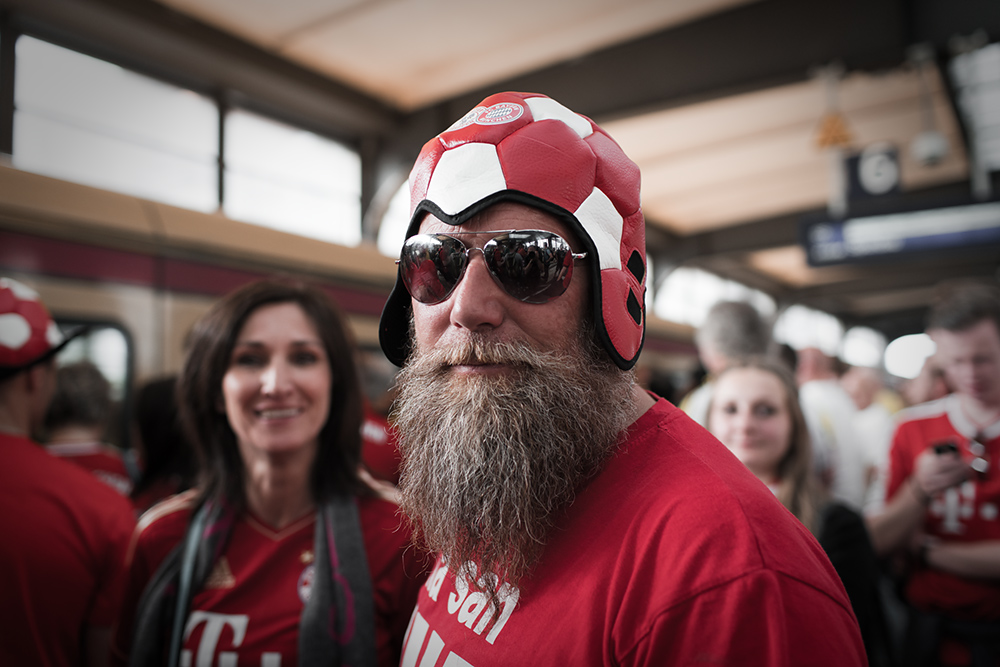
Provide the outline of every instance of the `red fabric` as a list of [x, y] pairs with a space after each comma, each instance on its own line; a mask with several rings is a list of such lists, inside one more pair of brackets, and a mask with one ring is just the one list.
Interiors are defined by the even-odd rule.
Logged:
[[3, 603], [0, 608], [0, 665], [78, 665], [84, 662], [81, 651], [87, 627], [110, 627], [121, 603], [125, 553], [135, 521], [129, 501], [75, 466], [55, 458], [30, 440], [0, 433], [0, 556], [0, 587]]
[[129, 496], [132, 489], [132, 482], [121, 454], [114, 448], [97, 442], [51, 445], [46, 448], [52, 454], [87, 470], [101, 481], [125, 496]]
[[569, 211], [575, 211], [593, 192], [597, 167], [595, 155], [588, 145], [564, 122], [550, 119], [530, 124], [497, 144], [497, 151], [508, 189], [543, 195], [545, 199]]
[[17, 367], [25, 365], [41, 357], [57, 343], [56, 339], [50, 338], [50, 332], [55, 326], [46, 308], [38, 299], [37, 293], [16, 281], [4, 278], [0, 280], [0, 342], [0, 367]]
[[[961, 486], [952, 488], [932, 499], [927, 511], [922, 528], [928, 534], [944, 541], [969, 542], [1000, 539], [1000, 468], [1000, 420], [984, 430], [990, 437], [980, 440], [986, 447], [986, 457], [990, 464], [984, 476], [976, 475]], [[887, 499], [892, 499], [912, 473], [915, 459], [927, 448], [939, 442], [954, 440], [965, 458], [972, 459], [968, 449], [969, 437], [975, 435], [976, 429], [961, 415], [957, 396], [953, 395], [941, 400], [915, 407], [902, 413], [891, 447]], [[967, 620], [1000, 620], [1000, 582], [965, 578], [930, 569], [919, 569], [911, 575], [906, 590], [907, 599], [917, 608], [927, 611], [939, 611], [956, 618]]]
[[455, 579], [439, 561], [422, 591], [407, 636], [402, 665], [600, 665], [684, 665], [705, 664], [794, 666], [806, 664], [842, 667], [866, 664], [863, 644], [848, 598], [826, 555], [805, 528], [722, 445], [666, 401], [661, 400], [631, 427], [628, 439], [599, 476], [584, 489], [556, 526], [540, 563], [491, 624], [483, 595], [456, 588]]
[[366, 406], [365, 415], [362, 427], [362, 459], [376, 478], [398, 484], [400, 472], [401, 455], [398, 448], [398, 436], [396, 430], [385, 417]]
[[[238, 519], [228, 545], [204, 588], [195, 595], [187, 625], [193, 629], [184, 646], [193, 653], [192, 665], [201, 665], [199, 650], [211, 657], [211, 665], [221, 664], [227, 654], [236, 656], [234, 665], [260, 667], [263, 653], [280, 654], [280, 665], [297, 665], [298, 625], [304, 603], [299, 590], [312, 579], [307, 571], [313, 551], [314, 517], [307, 517], [277, 532], [248, 514]], [[375, 595], [376, 641], [380, 666], [397, 665], [403, 634], [420, 585], [428, 570], [411, 544], [409, 532], [401, 526], [395, 505], [381, 500], [360, 499], [359, 508], [364, 541]], [[144, 515], [136, 532], [129, 561], [129, 578], [123, 615], [115, 631], [111, 664], [126, 665], [130, 642], [130, 631], [140, 595], [165, 557], [181, 541], [190, 518], [194, 492], [188, 492], [167, 500]], [[222, 635], [213, 638], [212, 632], [221, 629]]]

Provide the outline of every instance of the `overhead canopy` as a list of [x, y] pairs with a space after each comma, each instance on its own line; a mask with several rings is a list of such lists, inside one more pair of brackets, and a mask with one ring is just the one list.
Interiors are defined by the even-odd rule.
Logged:
[[[474, 5], [456, 0], [290, 0], [251, 3], [239, 0], [0, 0], [9, 11], [9, 25], [223, 97], [230, 103], [269, 112], [355, 144], [365, 160], [364, 205], [370, 208], [381, 186], [399, 183], [422, 144], [490, 93], [503, 89], [543, 92], [600, 122], [642, 168], [648, 249], [660, 274], [679, 265], [702, 267], [767, 291], [783, 302], [799, 302], [831, 312], [851, 324], [870, 324], [891, 336], [920, 329], [923, 310], [938, 282], [959, 277], [996, 277], [1000, 249], [983, 243], [955, 253], [909, 254], [868, 263], [809, 267], [800, 234], [805, 221], [824, 218], [834, 189], [826, 120], [834, 112], [848, 154], [878, 142], [890, 142], [898, 151], [899, 184], [890, 194], [849, 202], [847, 214], [856, 217], [974, 203], [968, 125], [958, 112], [946, 66], [953, 52], [1000, 39], [1000, 4], [992, 0], [918, 0], [904, 4], [894, 0], [563, 0], [548, 2], [509, 0], [501, 5]], [[936, 160], [914, 157], [912, 141], [930, 129], [944, 137], [947, 151]], [[995, 172], [977, 192], [1000, 192]], [[368, 215], [368, 235], [373, 234], [379, 217]], [[922, 61], [912, 46], [926, 44]]]

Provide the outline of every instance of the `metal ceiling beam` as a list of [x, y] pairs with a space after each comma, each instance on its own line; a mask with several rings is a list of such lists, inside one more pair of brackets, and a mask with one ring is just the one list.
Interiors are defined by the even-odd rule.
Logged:
[[868, 69], [896, 65], [905, 58], [905, 20], [899, 0], [852, 0], [809, 2], [798, 0], [767, 0], [742, 6], [636, 40], [487, 86], [444, 102], [449, 117], [458, 117], [487, 95], [500, 90], [523, 90], [547, 93], [573, 109], [600, 120], [709, 99], [806, 79], [815, 68], [839, 60], [849, 69]]
[[945, 281], [970, 278], [996, 279], [1000, 264], [997, 259], [1000, 249], [994, 246], [985, 248], [966, 248], [948, 258], [935, 260], [926, 255], [869, 265], [851, 265], [863, 273], [863, 277], [832, 283], [800, 288], [795, 293], [803, 299], [838, 298], [849, 299], [856, 295], [871, 295], [883, 292], [903, 291], [908, 289], [932, 287]]
[[363, 134], [390, 134], [400, 125], [401, 115], [376, 99], [149, 0], [0, 0], [0, 8], [6, 11], [16, 29], [61, 43], [72, 48], [214, 95], [225, 94], [229, 100], [355, 144]]

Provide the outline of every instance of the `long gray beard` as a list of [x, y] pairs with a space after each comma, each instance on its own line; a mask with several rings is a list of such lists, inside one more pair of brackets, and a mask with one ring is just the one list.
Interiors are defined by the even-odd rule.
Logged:
[[[540, 352], [522, 344], [491, 343], [473, 334], [460, 349], [414, 354], [398, 378], [400, 390], [396, 413], [403, 463], [400, 485], [403, 509], [410, 518], [416, 532], [432, 550], [443, 554], [455, 574], [467, 577], [474, 587], [493, 593], [498, 579], [516, 585], [538, 560], [558, 511], [571, 503], [577, 490], [599, 470], [632, 420], [633, 374], [616, 368], [589, 333], [580, 332], [580, 348], [568, 353]], [[472, 360], [513, 365], [514, 373], [497, 376], [456, 376], [448, 372], [448, 365]]]

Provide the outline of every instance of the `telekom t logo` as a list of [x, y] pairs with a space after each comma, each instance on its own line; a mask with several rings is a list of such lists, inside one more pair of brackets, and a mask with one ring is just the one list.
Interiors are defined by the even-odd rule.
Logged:
[[[245, 638], [249, 619], [247, 615], [228, 615], [194, 610], [190, 615], [184, 633], [185, 641], [189, 638], [193, 630], [199, 626], [205, 624], [197, 650], [194, 663], [192, 663], [192, 652], [186, 649], [181, 652], [180, 667], [237, 667], [238, 655], [235, 651], [219, 651], [218, 664], [212, 664], [223, 630], [228, 626], [233, 631], [232, 648], [238, 648]], [[261, 656], [261, 667], [281, 667], [281, 654], [264, 652]]]
[[930, 514], [941, 519], [943, 532], [953, 534], [962, 534], [966, 530], [963, 522], [972, 518], [975, 514], [976, 486], [972, 481], [967, 481], [961, 485], [948, 489], [935, 499], [930, 508]]

